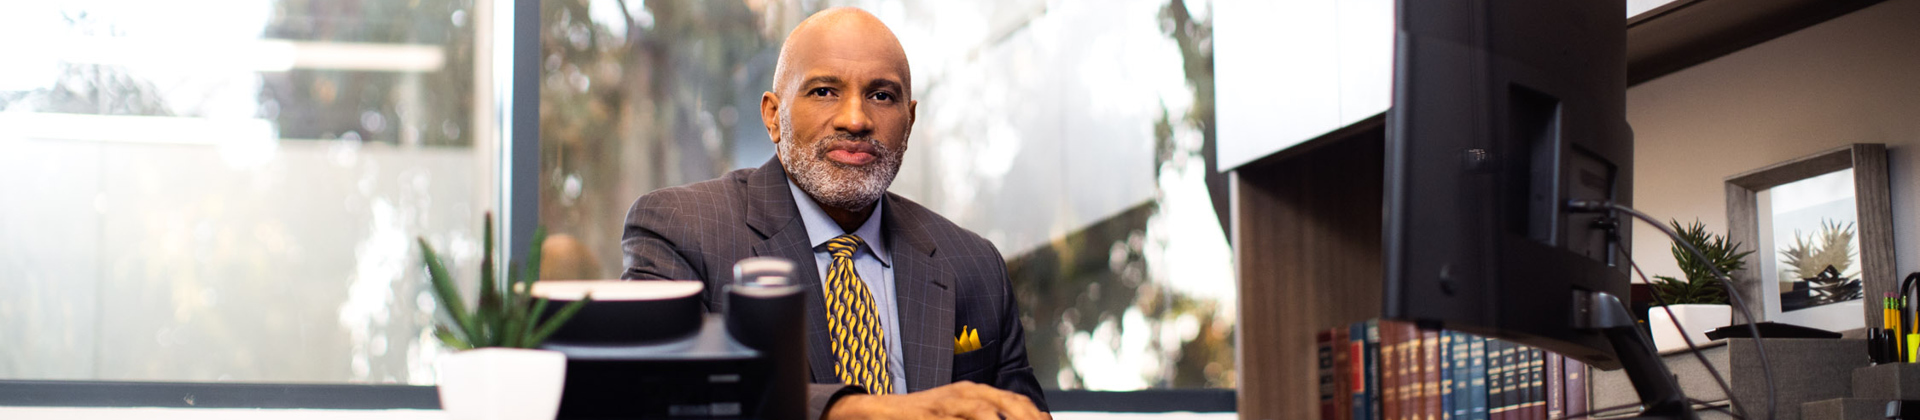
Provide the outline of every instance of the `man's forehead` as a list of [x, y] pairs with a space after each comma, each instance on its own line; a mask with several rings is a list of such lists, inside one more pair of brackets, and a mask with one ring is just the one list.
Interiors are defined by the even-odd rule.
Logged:
[[803, 83], [814, 82], [859, 85], [868, 85], [881, 82], [887, 82], [903, 85], [908, 84], [904, 60], [897, 61], [874, 57], [815, 57], [808, 59], [800, 60], [796, 68], [799, 78], [795, 81]]
[[800, 82], [824, 75], [838, 76], [843, 81], [851, 82], [850, 78], [877, 79], [890, 79], [902, 85], [910, 84], [910, 69], [904, 49], [890, 30], [875, 17], [857, 9], [834, 9], [816, 14], [794, 29], [783, 44], [780, 59], [790, 82]]

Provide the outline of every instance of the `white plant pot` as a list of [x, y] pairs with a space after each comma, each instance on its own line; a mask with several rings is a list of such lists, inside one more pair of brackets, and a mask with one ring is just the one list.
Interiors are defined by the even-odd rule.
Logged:
[[[1695, 345], [1702, 345], [1710, 341], [1704, 334], [1724, 326], [1730, 325], [1731, 307], [1723, 304], [1682, 304], [1649, 308], [1647, 319], [1655, 346], [1661, 352], [1683, 349], [1687, 347], [1679, 331], [1675, 329], [1673, 320], [1677, 319]], [[1669, 318], [1667, 308], [1671, 308], [1672, 316]]]
[[565, 377], [565, 355], [555, 351], [499, 348], [482, 348], [445, 355], [437, 362], [438, 392], [443, 410], [454, 420], [551, 420], [556, 417]]

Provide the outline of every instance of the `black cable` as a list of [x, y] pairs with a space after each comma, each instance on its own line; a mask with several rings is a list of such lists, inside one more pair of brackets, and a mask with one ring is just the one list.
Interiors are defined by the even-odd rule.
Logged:
[[[1724, 377], [1705, 357], [1672, 312], [1669, 304], [1657, 293], [1653, 293], [1654, 299], [1659, 306], [1669, 316], [1669, 320], [1681, 336], [1689, 351], [1707, 371], [1728, 398], [1729, 403], [1737, 413], [1735, 417], [1743, 420], [1751, 418], [1740, 402], [1735, 397]], [[1645, 274], [1632, 259], [1630, 255], [1615, 237], [1614, 247], [1620, 251], [1628, 263], [1632, 271], [1639, 276], [1643, 283], [1652, 284]]]
[[[1745, 303], [1729, 275], [1713, 264], [1707, 266], [1723, 286], [1735, 307], [1745, 316], [1747, 327], [1754, 341], [1756, 352], [1760, 360], [1767, 391], [1767, 419], [1774, 419], [1777, 403], [1774, 376], [1764, 346], [1762, 338], [1755, 323], [1757, 319]], [[1668, 236], [1677, 244], [1702, 261], [1712, 261], [1705, 254], [1689, 243], [1679, 234], [1646, 213], [1609, 201], [1572, 200], [1568, 202], [1568, 208], [1573, 211], [1592, 212], [1618, 211], [1628, 214], [1649, 224]], [[1683, 338], [1686, 333], [1682, 330]], [[1729, 392], [1730, 402], [1732, 396]]]

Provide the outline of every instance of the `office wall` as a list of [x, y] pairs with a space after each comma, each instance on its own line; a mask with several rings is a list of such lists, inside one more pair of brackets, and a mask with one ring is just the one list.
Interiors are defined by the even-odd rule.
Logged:
[[[1920, 218], [1920, 172], [1920, 152], [1920, 47], [1920, 0], [1892, 0], [1634, 87], [1628, 91], [1628, 118], [1636, 136], [1635, 206], [1657, 216], [1689, 222], [1696, 217], [1714, 231], [1727, 232], [1724, 181], [1727, 176], [1851, 143], [1884, 143], [1888, 145], [1898, 272], [1920, 271], [1920, 233], [1913, 222]], [[1649, 226], [1636, 226], [1634, 244], [1636, 261], [1651, 274], [1678, 275], [1665, 238]]]

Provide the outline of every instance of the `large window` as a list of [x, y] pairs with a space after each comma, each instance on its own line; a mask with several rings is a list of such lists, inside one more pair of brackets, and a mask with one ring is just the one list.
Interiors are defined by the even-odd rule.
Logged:
[[570, 250], [568, 263], [548, 262], [549, 278], [610, 278], [622, 272], [619, 242], [624, 214], [635, 199], [650, 190], [714, 178], [731, 169], [757, 167], [774, 154], [758, 115], [759, 96], [768, 89], [780, 43], [788, 30], [815, 10], [845, 5], [864, 7], [888, 23], [907, 48], [920, 108], [906, 162], [891, 191], [917, 201], [989, 239], [1007, 256], [1029, 334], [1029, 352], [1043, 384], [1050, 388], [1111, 390], [1233, 386], [1234, 281], [1226, 239], [1206, 182], [1208, 153], [1200, 153], [1213, 137], [1211, 34], [1207, 3], [1174, 0], [961, 2], [932, 0], [854, 1], [699, 1], [543, 0], [541, 94], [541, 220]]
[[451, 251], [459, 269], [476, 267], [481, 213], [495, 206], [497, 143], [484, 119], [484, 81], [476, 77], [476, 41], [487, 21], [472, 0], [244, 1], [0, 2], [0, 112], [0, 257], [0, 379], [144, 381], [344, 382], [431, 384], [431, 361], [440, 348], [427, 332], [432, 312], [413, 239], [421, 235]]
[[[480, 214], [499, 209], [502, 175], [494, 55], [509, 52], [493, 40], [488, 0], [270, 0], [178, 2], [10, 2], [0, 6], [0, 36], [29, 42], [0, 43], [0, 195], [0, 346], [0, 379], [151, 381], [331, 382], [432, 384], [432, 362], [441, 349], [427, 332], [435, 311], [418, 267], [417, 235], [445, 247], [460, 278], [478, 266]], [[1048, 388], [1109, 390], [1233, 387], [1234, 278], [1215, 191], [1207, 188], [1214, 119], [1209, 6], [1180, 0], [959, 2], [928, 0], [847, 1], [541, 0], [537, 99], [513, 98], [514, 105], [539, 105], [539, 163], [536, 178], [540, 223], [550, 229], [545, 278], [610, 278], [621, 272], [620, 225], [631, 201], [650, 190], [718, 177], [727, 170], [758, 166], [774, 154], [756, 112], [785, 32], [814, 11], [838, 5], [861, 6], [889, 23], [907, 47], [921, 106], [906, 164], [892, 188], [991, 240], [1007, 256], [1039, 378]]]

